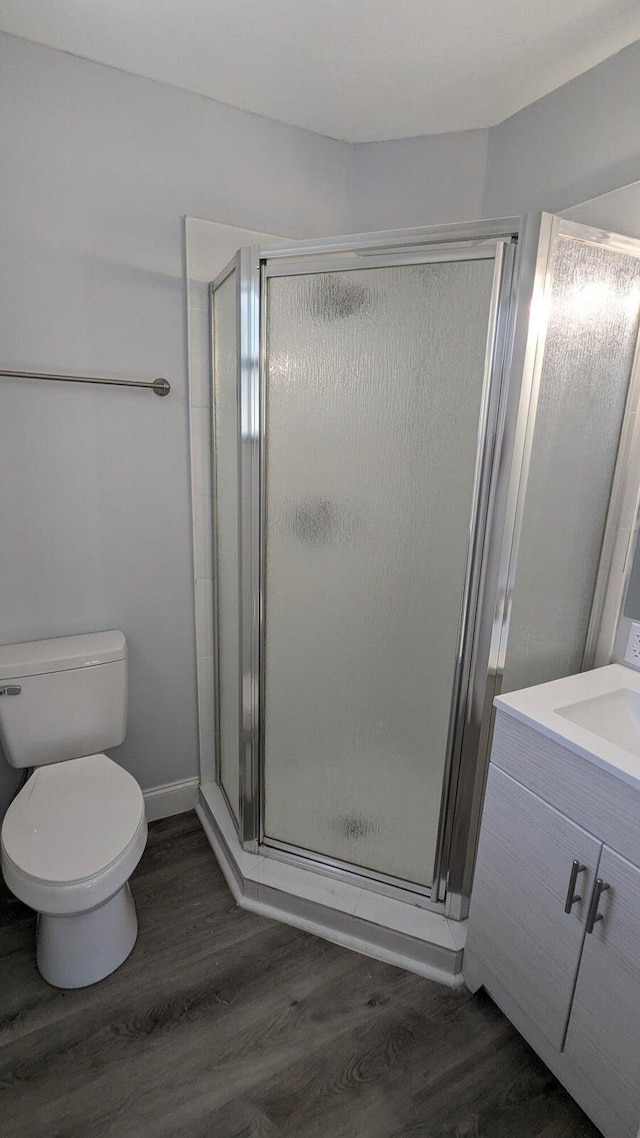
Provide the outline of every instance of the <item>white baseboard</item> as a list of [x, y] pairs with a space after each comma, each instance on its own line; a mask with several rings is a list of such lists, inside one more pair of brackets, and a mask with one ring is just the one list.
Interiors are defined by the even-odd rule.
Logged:
[[191, 778], [160, 785], [143, 791], [147, 821], [152, 821], [189, 811], [194, 809], [198, 801], [198, 792], [199, 782], [198, 778]]

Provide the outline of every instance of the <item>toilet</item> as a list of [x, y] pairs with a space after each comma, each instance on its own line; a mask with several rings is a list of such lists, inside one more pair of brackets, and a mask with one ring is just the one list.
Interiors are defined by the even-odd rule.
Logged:
[[37, 912], [36, 953], [38, 969], [47, 982], [58, 988], [77, 988], [96, 983], [118, 968], [130, 954], [137, 938], [137, 916], [128, 881], [146, 846], [147, 826], [142, 792], [136, 780], [102, 751], [122, 744], [126, 733], [127, 705], [127, 643], [119, 630], [0, 646], [0, 739], [6, 760], [14, 767], [34, 770], [7, 810], [1, 829], [1, 860], [3, 876], [13, 894]]

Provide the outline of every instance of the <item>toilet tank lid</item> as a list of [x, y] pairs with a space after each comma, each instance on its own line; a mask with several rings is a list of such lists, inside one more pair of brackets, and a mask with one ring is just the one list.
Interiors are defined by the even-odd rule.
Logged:
[[127, 659], [127, 646], [124, 634], [119, 629], [101, 632], [12, 644], [0, 646], [0, 681], [11, 679], [92, 666]]

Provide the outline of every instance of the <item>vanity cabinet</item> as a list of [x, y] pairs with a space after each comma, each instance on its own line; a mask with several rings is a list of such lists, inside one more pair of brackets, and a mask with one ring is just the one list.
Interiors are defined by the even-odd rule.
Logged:
[[[608, 1138], [637, 1138], [640, 1133], [640, 867], [640, 790], [636, 790], [528, 726], [498, 712], [487, 787], [463, 968], [467, 985], [474, 991], [482, 985]], [[615, 811], [622, 784], [625, 812]]]
[[598, 912], [602, 919], [596, 922], [591, 935], [586, 936], [569, 1021], [565, 1047], [566, 1055], [581, 1069], [590, 1073], [598, 1097], [607, 1104], [612, 1116], [618, 1116], [621, 1124], [620, 1135], [636, 1135], [640, 1126], [640, 869], [609, 849], [604, 847], [597, 876], [609, 887], [600, 896]]
[[[519, 1005], [535, 1021], [554, 1047], [562, 1048], [585, 934], [585, 916], [603, 844], [496, 767], [490, 768], [469, 933], [470, 950], [487, 959], [498, 976], [508, 976]], [[573, 903], [565, 910], [568, 893]]]

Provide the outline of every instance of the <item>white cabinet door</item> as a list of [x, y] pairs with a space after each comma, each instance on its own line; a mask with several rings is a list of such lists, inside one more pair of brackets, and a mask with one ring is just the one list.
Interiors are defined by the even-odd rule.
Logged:
[[[587, 909], [602, 847], [600, 842], [492, 764], [489, 773], [472, 897], [464, 968], [480, 976], [492, 995], [487, 975], [493, 976], [556, 1049], [561, 1050], [585, 933]], [[565, 907], [574, 859], [584, 868], [577, 875], [575, 894], [581, 896], [566, 914]]]
[[[594, 924], [592, 933], [586, 936], [566, 1042], [566, 1056], [589, 1075], [588, 1094], [601, 1101], [611, 1122], [608, 1132], [619, 1138], [636, 1138], [640, 1125], [640, 870], [605, 846], [600, 862], [599, 877], [610, 888], [601, 894], [598, 909], [603, 918]], [[582, 1102], [589, 1111], [589, 1101]]]

